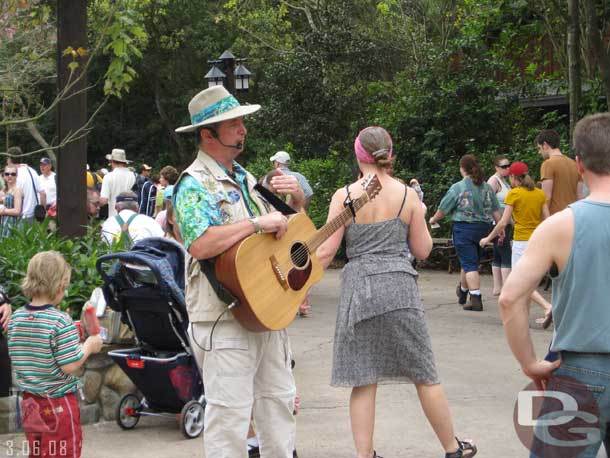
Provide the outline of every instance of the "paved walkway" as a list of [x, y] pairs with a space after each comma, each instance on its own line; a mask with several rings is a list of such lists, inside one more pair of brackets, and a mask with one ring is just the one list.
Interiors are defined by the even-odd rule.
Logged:
[[[457, 305], [454, 290], [459, 276], [427, 271], [420, 276], [420, 288], [425, 305], [439, 372], [451, 407], [458, 436], [476, 439], [482, 457], [526, 457], [527, 452], [514, 433], [512, 417], [517, 392], [528, 383], [511, 354], [505, 340], [496, 302], [491, 295], [491, 277], [483, 276], [482, 287], [485, 309], [482, 313], [465, 312]], [[340, 271], [329, 271], [312, 295], [313, 311], [310, 318], [297, 319], [290, 329], [296, 362], [295, 375], [301, 399], [301, 411], [298, 417], [298, 449], [300, 458], [346, 458], [354, 456], [348, 413], [349, 390], [329, 387], [332, 345]], [[202, 457], [202, 439], [184, 440], [176, 423], [171, 419], [143, 418], [133, 431], [122, 431], [113, 423], [102, 423], [84, 427], [84, 458], [134, 457], [145, 456], [149, 458]], [[413, 385], [382, 385], [378, 392], [377, 423], [375, 437], [376, 448], [385, 458], [414, 457], [442, 457], [443, 453], [422, 412]], [[545, 351], [551, 336], [550, 331], [533, 330], [533, 339], [539, 355]], [[5, 446], [10, 439], [18, 448], [24, 436], [0, 436], [0, 456], [10, 456]], [[533, 307], [536, 318], [542, 313]]]

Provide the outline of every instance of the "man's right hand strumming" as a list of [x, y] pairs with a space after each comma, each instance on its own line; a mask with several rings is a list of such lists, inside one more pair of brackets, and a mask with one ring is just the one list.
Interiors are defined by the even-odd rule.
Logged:
[[279, 239], [286, 233], [288, 226], [288, 222], [287, 217], [278, 211], [275, 211], [262, 216], [257, 218], [259, 225], [263, 233], [275, 233], [276, 238]]

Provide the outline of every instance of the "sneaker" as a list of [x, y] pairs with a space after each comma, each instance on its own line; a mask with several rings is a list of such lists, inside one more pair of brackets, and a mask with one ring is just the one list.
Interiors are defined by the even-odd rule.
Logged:
[[470, 303], [469, 305], [465, 305], [464, 304], [463, 309], [469, 311], [483, 311], [482, 296], [480, 295], [472, 295], [471, 293], [470, 298]]
[[[260, 450], [258, 446], [250, 446], [249, 444], [248, 449], [248, 458], [260, 458]], [[297, 449], [293, 450], [293, 458], [298, 458], [297, 451], [295, 450]]]
[[468, 290], [466, 291], [462, 291], [460, 282], [459, 282], [456, 288], [456, 294], [458, 298], [458, 303], [461, 305], [465, 305], [467, 301], [468, 294]]

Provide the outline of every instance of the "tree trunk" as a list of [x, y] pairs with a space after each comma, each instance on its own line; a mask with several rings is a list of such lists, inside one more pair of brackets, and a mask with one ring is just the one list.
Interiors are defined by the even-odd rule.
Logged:
[[597, 63], [601, 76], [606, 95], [606, 101], [610, 111], [610, 55], [604, 47], [601, 36], [597, 14], [594, 0], [584, 0], [585, 4], [586, 18], [588, 37], [591, 51]]
[[568, 35], [567, 39], [568, 53], [568, 67], [569, 81], [570, 139], [578, 118], [581, 96], [581, 76], [580, 53], [579, 0], [568, 0]]
[[161, 101], [161, 85], [158, 77], [153, 77], [152, 88], [154, 93], [155, 105], [162, 123], [166, 129], [171, 142], [173, 143], [177, 151], [180, 164], [175, 165], [182, 165], [190, 160], [185, 153], [182, 140], [179, 135], [175, 131], [175, 124], [171, 121], [164, 108]]
[[26, 125], [28, 130], [32, 136], [41, 147], [46, 149], [48, 156], [57, 168], [57, 158], [54, 151], [46, 141], [38, 129], [34, 122], [27, 122]]
[[[85, 136], [61, 146], [58, 155], [57, 180], [58, 212], [59, 234], [64, 237], [77, 237], [85, 235], [87, 225], [86, 202], [86, 176], [87, 140]], [[87, 2], [64, 0], [57, 0], [57, 10], [58, 88], [61, 93], [69, 82], [71, 58], [63, 55], [63, 51], [70, 46], [75, 49], [81, 46], [87, 50]], [[60, 145], [72, 134], [87, 124], [87, 78], [84, 76], [57, 105], [57, 129]], [[85, 59], [81, 57], [79, 61], [80, 66], [76, 71], [77, 78], [84, 69]]]

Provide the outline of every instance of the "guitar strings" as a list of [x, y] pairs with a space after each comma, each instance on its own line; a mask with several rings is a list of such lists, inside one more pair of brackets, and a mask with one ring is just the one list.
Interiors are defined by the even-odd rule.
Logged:
[[[306, 265], [305, 262], [311, 255], [309, 247], [306, 243], [303, 242], [301, 247], [297, 248], [297, 250], [289, 256], [288, 262], [283, 264], [279, 262], [279, 265], [282, 270], [286, 270], [290, 268], [295, 265]], [[360, 208], [365, 202], [355, 202], [357, 207]], [[347, 209], [343, 211], [347, 211]]]
[[[307, 260], [311, 255], [309, 247], [306, 242], [302, 242], [302, 245], [298, 248], [289, 257], [288, 262], [284, 264], [278, 263], [280, 268], [283, 270], [290, 268], [295, 265], [301, 266], [305, 266]], [[355, 205], [358, 209], [366, 203], [359, 200], [364, 196], [361, 196], [354, 201], [353, 201]], [[375, 194], [372, 196], [367, 196], [369, 201]], [[345, 212], [348, 210], [347, 208], [343, 211]]]

